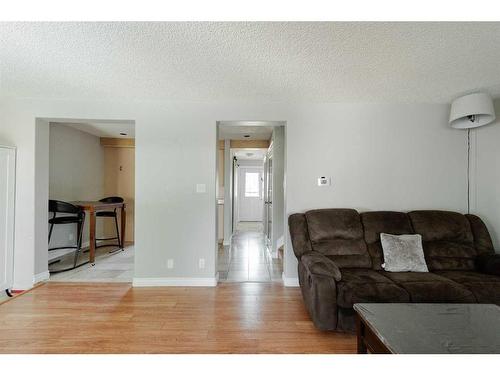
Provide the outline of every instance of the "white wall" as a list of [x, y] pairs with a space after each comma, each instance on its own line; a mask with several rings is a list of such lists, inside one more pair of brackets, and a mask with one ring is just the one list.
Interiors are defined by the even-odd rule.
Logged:
[[[51, 123], [49, 133], [49, 199], [66, 201], [85, 200], [98, 200], [104, 196], [104, 150], [100, 143], [100, 138], [95, 136], [58, 123]], [[52, 236], [50, 247], [74, 246], [77, 237], [76, 225], [55, 225]], [[84, 224], [83, 243], [87, 244], [89, 240], [88, 217]], [[97, 237], [102, 238], [102, 220], [97, 220]], [[69, 240], [72, 234], [73, 239]]]
[[[35, 228], [47, 223], [45, 218], [33, 215], [34, 198], [43, 200], [47, 197], [35, 190], [35, 131], [35, 118], [129, 119], [136, 121], [136, 239], [135, 276], [141, 278], [214, 278], [216, 270], [215, 259], [215, 216], [216, 121], [232, 119], [287, 121], [286, 167], [287, 171], [286, 211], [290, 213], [320, 207], [352, 207], [362, 210], [387, 209], [441, 208], [461, 211], [465, 209], [466, 196], [464, 134], [447, 127], [448, 106], [431, 104], [263, 104], [231, 102], [212, 103], [158, 102], [113, 102], [14, 100], [4, 99], [0, 121], [0, 136], [18, 145], [19, 159], [18, 169], [21, 187], [17, 192], [16, 241], [17, 258], [24, 257], [27, 263], [17, 276], [25, 281], [32, 261], [34, 248], [33, 238]], [[288, 235], [285, 247], [285, 277], [296, 278], [296, 264]], [[316, 187], [317, 176], [332, 176], [333, 185], [329, 188]], [[206, 183], [206, 193], [195, 193], [197, 183]], [[202, 256], [206, 262], [205, 270], [198, 269], [198, 260]], [[175, 269], [167, 269], [166, 262], [171, 257], [175, 262]]]
[[[475, 177], [473, 177], [473, 182], [475, 179], [475, 195], [471, 203], [471, 212], [478, 215], [485, 221], [493, 240], [496, 252], [500, 254], [500, 120], [498, 119], [492, 124], [473, 130], [476, 140], [474, 148], [476, 152], [472, 160], [475, 160]], [[496, 101], [495, 106], [497, 117], [500, 117], [500, 101]]]
[[[37, 197], [45, 196], [45, 199], [34, 199], [35, 210], [34, 214], [39, 223], [43, 222], [43, 226], [36, 225], [34, 229], [34, 273], [33, 278], [34, 282], [42, 281], [48, 278], [48, 246], [47, 242], [48, 212], [49, 180], [49, 173], [48, 169], [50, 152], [48, 152], [46, 145], [50, 144], [49, 123], [36, 119], [35, 134], [35, 179], [36, 183], [35, 190]], [[15, 264], [15, 268], [19, 265]]]
[[273, 129], [272, 141], [273, 165], [272, 163], [273, 173], [272, 210], [273, 210], [272, 233], [271, 245], [273, 253], [275, 256], [280, 245], [279, 241], [284, 235], [285, 221], [286, 219], [284, 213], [284, 188], [285, 166], [285, 126], [280, 126]]

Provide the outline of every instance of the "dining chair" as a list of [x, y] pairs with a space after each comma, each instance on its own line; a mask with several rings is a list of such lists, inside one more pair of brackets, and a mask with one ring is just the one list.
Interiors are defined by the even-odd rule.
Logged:
[[61, 225], [76, 224], [77, 229], [76, 244], [75, 246], [63, 246], [48, 248], [48, 251], [51, 251], [63, 249], [75, 249], [74, 263], [72, 268], [68, 268], [59, 270], [50, 270], [51, 273], [61, 272], [73, 269], [77, 267], [78, 257], [81, 251], [83, 227], [85, 219], [85, 212], [79, 207], [67, 202], [56, 200], [49, 200], [49, 205], [48, 209], [51, 214], [52, 212], [52, 217], [49, 218], [48, 223], [50, 224], [48, 238], [48, 244], [50, 247], [50, 241], [52, 236], [54, 225]]
[[[95, 238], [95, 248], [108, 247], [113, 247], [117, 246], [118, 248], [109, 252], [112, 253], [121, 250], [125, 250], [123, 245], [124, 239], [121, 239], [118, 224], [118, 218], [117, 208], [113, 209], [115, 210], [109, 211], [96, 211], [96, 218], [100, 217], [103, 218], [113, 218], [115, 223], [116, 235], [115, 237], [101, 238]], [[101, 199], [100, 202], [109, 203], [124, 203], [124, 198], [115, 196], [112, 196]], [[104, 241], [117, 240], [117, 243], [112, 243], [97, 245], [97, 240]]]

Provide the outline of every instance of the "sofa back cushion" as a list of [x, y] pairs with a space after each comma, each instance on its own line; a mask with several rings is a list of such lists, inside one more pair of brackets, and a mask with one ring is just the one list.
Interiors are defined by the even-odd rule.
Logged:
[[330, 258], [341, 268], [371, 268], [371, 259], [368, 253], [364, 237], [364, 233], [359, 214], [356, 210], [350, 209], [321, 209], [319, 210], [312, 210], [305, 213], [312, 250], [317, 251]]
[[478, 255], [483, 254], [494, 254], [495, 252], [490, 234], [484, 222], [477, 215], [467, 214], [466, 217], [469, 221], [474, 239], [474, 245], [476, 249]]
[[313, 250], [310, 242], [305, 214], [301, 213], [296, 213], [289, 216], [288, 221], [293, 250], [297, 258], [300, 259], [302, 255]]
[[424, 252], [428, 268], [432, 271], [435, 270], [474, 270], [474, 263], [477, 253], [474, 244], [474, 240], [470, 224], [464, 215], [455, 212], [443, 211], [427, 210], [425, 211], [413, 211], [408, 213], [415, 233], [421, 234], [423, 243]]
[[382, 248], [380, 240], [380, 234], [385, 233], [395, 235], [414, 234], [414, 232], [409, 218], [407, 214], [402, 212], [386, 211], [376, 211], [374, 212], [366, 212], [361, 214], [361, 218], [364, 230], [364, 236], [372, 262], [373, 269], [378, 270], [382, 270], [381, 266], [384, 261]]

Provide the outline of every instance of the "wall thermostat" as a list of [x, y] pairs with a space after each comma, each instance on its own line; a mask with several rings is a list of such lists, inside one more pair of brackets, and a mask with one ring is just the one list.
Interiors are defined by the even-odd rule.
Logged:
[[317, 181], [319, 187], [320, 186], [330, 186], [331, 182], [330, 183], [330, 178], [326, 177], [322, 176], [324, 177], [319, 177]]

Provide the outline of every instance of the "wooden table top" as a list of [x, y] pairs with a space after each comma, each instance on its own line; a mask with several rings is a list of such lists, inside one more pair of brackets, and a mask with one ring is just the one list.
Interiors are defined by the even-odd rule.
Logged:
[[120, 203], [114, 203], [95, 201], [73, 201], [69, 203], [78, 206], [85, 210], [99, 210], [111, 208], [119, 208], [125, 205], [125, 203], [124, 202]]

